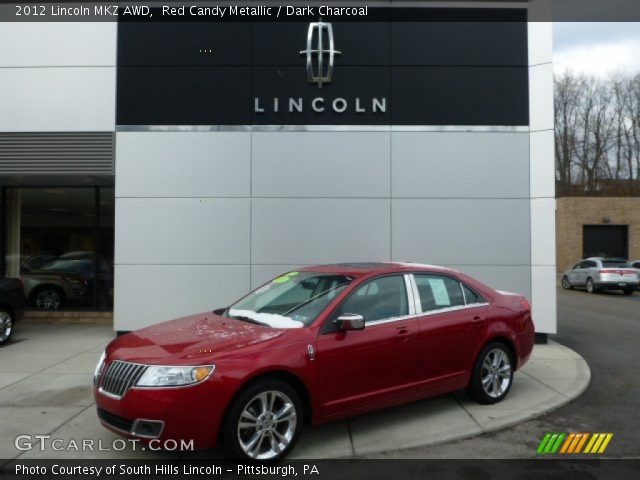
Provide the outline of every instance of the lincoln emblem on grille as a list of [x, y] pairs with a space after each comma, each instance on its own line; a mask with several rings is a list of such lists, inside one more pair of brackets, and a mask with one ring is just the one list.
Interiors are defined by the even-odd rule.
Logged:
[[[317, 22], [310, 22], [307, 34], [307, 46], [306, 50], [299, 51], [301, 55], [306, 55], [306, 64], [308, 80], [311, 83], [316, 83], [320, 90], [325, 83], [331, 83], [333, 74], [335, 56], [342, 53], [334, 49], [334, 37], [331, 23], [325, 22], [321, 19]], [[325, 48], [325, 39], [329, 48]], [[314, 36], [315, 38], [315, 47], [314, 46]]]

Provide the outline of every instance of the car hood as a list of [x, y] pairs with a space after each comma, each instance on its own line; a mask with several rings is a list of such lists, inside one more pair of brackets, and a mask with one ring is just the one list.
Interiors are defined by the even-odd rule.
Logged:
[[255, 348], [264, 349], [273, 347], [288, 336], [300, 335], [302, 329], [277, 329], [230, 318], [222, 317], [212, 313], [204, 313], [165, 322], [120, 336], [108, 346], [109, 359], [160, 365], [190, 365], [212, 363], [219, 357], [248, 353]]

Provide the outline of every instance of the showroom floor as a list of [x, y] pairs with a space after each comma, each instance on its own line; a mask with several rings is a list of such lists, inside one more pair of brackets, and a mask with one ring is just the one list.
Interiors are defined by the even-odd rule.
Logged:
[[[99, 424], [92, 395], [92, 373], [99, 355], [114, 333], [108, 325], [37, 325], [25, 323], [16, 329], [14, 342], [1, 349], [0, 364], [0, 458], [154, 458], [179, 455], [144, 451], [54, 451], [50, 448], [40, 448], [36, 440], [34, 449], [23, 453], [14, 447], [15, 437], [22, 434], [47, 434], [67, 440], [101, 439], [104, 446], [117, 437]], [[556, 343], [536, 346], [530, 362], [517, 375], [508, 398], [496, 406], [480, 406], [468, 399], [462, 392], [428, 399], [402, 406], [323, 425], [304, 432], [291, 457], [308, 458], [350, 457], [441, 443], [463, 438], [506, 427], [559, 407], [580, 395], [588, 386], [591, 372], [585, 361], [575, 352]], [[218, 450], [188, 453], [189, 458], [214, 458], [223, 455]]]

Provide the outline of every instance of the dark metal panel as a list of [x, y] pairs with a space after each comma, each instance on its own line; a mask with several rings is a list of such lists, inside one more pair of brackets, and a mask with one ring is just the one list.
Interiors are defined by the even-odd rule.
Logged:
[[0, 178], [19, 175], [114, 175], [114, 132], [98, 132], [30, 133], [0, 133]]

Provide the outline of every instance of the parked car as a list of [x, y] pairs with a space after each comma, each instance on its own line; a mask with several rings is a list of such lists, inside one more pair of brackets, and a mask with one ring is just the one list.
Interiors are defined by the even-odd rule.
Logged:
[[85, 277], [92, 267], [93, 263], [91, 260], [57, 259], [36, 270], [31, 270], [22, 274], [21, 278], [24, 284], [24, 293], [30, 305], [40, 310], [57, 310], [69, 302], [83, 302], [88, 292], [88, 283]]
[[21, 280], [14, 278], [0, 278], [0, 346], [9, 342], [13, 334], [15, 326], [22, 318], [24, 307], [24, 303], [23, 286]]
[[640, 278], [640, 260], [629, 261], [630, 266], [635, 269], [638, 273], [638, 274]]
[[169, 321], [120, 336], [109, 344], [97, 364], [94, 380], [98, 417], [105, 427], [124, 436], [144, 440], [193, 440], [195, 448], [211, 448], [220, 440], [233, 457], [257, 460], [278, 460], [293, 449], [303, 423], [312, 425], [463, 388], [474, 400], [491, 405], [504, 399], [513, 384], [513, 373], [529, 359], [535, 339], [530, 306], [523, 296], [495, 290], [459, 272], [435, 266], [390, 263], [310, 266], [275, 278], [226, 308]]
[[563, 288], [569, 290], [575, 287], [585, 288], [590, 293], [596, 293], [602, 290], [620, 290], [626, 295], [632, 295], [634, 291], [638, 288], [639, 282], [638, 274], [636, 270], [630, 266], [626, 259], [622, 259], [593, 257], [581, 261], [563, 274], [561, 282]]

